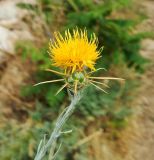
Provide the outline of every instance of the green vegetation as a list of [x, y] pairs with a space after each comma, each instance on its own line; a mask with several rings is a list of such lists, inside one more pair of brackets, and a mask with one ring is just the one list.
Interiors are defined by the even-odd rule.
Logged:
[[[64, 128], [73, 129], [73, 133], [64, 136], [64, 138], [59, 140], [63, 142], [63, 146], [60, 150], [58, 160], [79, 160], [89, 160], [87, 152], [88, 144], [80, 147], [75, 150], [71, 148], [78, 142], [78, 140], [83, 138], [84, 129], [88, 127], [87, 124], [94, 121], [102, 123], [97, 129], [101, 128], [108, 132], [113, 136], [127, 125], [128, 121], [128, 117], [132, 114], [132, 102], [136, 94], [136, 90], [139, 85], [137, 77], [138, 73], [143, 72], [147, 61], [139, 55], [140, 45], [140, 41], [147, 35], [142, 33], [134, 34], [132, 31], [138, 21], [127, 19], [119, 19], [112, 16], [113, 11], [117, 11], [131, 6], [130, 0], [107, 0], [95, 2], [91, 0], [79, 0], [75, 1], [71, 0], [64, 1], [42, 0], [37, 2], [42, 9], [40, 14], [43, 14], [44, 20], [49, 29], [63, 31], [67, 28], [73, 28], [77, 26], [82, 28], [86, 28], [89, 32], [94, 32], [98, 35], [99, 41], [99, 45], [104, 47], [101, 58], [98, 62], [97, 67], [103, 67], [107, 69], [107, 71], [100, 71], [96, 74], [103, 75], [107, 75], [124, 78], [126, 81], [124, 85], [116, 82], [108, 82], [110, 87], [107, 91], [109, 94], [102, 93], [91, 86], [85, 91], [85, 95], [77, 107], [76, 111]], [[28, 101], [33, 102], [35, 109], [33, 110], [27, 110], [28, 117], [27, 120], [28, 125], [24, 123], [24, 127], [17, 124], [11, 124], [14, 126], [7, 124], [0, 136], [0, 140], [2, 149], [0, 156], [2, 160], [28, 160], [33, 159], [37, 145], [45, 133], [49, 134], [51, 131], [54, 124], [54, 121], [63, 108], [69, 104], [66, 91], [65, 90], [61, 92], [55, 97], [56, 92], [62, 84], [60, 82], [55, 84], [47, 84], [34, 87], [30, 84], [25, 85], [21, 90], [21, 97]], [[50, 60], [47, 51], [47, 46], [48, 36], [44, 42], [40, 45], [29, 42], [21, 42], [17, 44], [16, 51], [22, 53], [23, 60], [29, 58], [36, 66], [36, 71], [31, 75], [33, 83], [58, 78], [57, 76], [42, 70], [46, 68], [52, 68]], [[38, 6], [28, 6], [23, 3], [18, 5], [19, 7], [34, 10], [38, 15]], [[72, 158], [76, 155], [80, 155], [80, 158]], [[45, 36], [43, 32], [41, 36]], [[5, 134], [8, 137], [4, 137]], [[60, 18], [59, 13], [62, 17]]]

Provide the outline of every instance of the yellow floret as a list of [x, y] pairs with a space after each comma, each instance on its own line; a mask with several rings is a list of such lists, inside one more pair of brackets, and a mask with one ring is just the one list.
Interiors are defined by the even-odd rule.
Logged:
[[95, 68], [94, 66], [96, 61], [100, 56], [100, 54], [98, 50], [97, 49], [97, 39], [95, 34], [92, 34], [90, 39], [88, 39], [87, 31], [85, 30], [81, 31], [83, 30], [74, 29], [72, 33], [68, 30], [66, 30], [64, 36], [62, 36], [59, 32], [55, 32], [54, 34], [55, 38], [54, 42], [50, 42], [49, 45], [49, 49], [51, 58], [53, 62], [53, 65], [72, 72], [77, 71], [81, 71], [85, 68], [90, 68], [91, 70], [95, 70]]

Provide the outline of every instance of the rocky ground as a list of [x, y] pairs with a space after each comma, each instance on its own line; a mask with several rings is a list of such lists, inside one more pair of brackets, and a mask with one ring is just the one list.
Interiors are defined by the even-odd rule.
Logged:
[[[21, 0], [4, 0], [0, 1], [0, 110], [1, 110], [0, 114], [4, 115], [8, 118], [15, 116], [17, 112], [22, 110], [21, 108], [15, 107], [22, 104], [21, 99], [20, 101], [19, 94], [21, 85], [23, 85], [27, 77], [28, 79], [30, 67], [25, 68], [25, 65], [28, 66], [28, 62], [24, 62], [22, 61], [20, 56], [16, 55], [15, 54], [15, 43], [18, 41], [25, 40], [29, 40], [33, 41], [34, 39], [33, 35], [31, 34], [29, 26], [25, 23], [24, 18], [28, 16], [29, 14], [27, 10], [21, 9], [16, 5], [20, 2], [24, 2]], [[33, 3], [33, 1], [32, 0], [28, 0], [25, 2]], [[5, 124], [2, 122], [0, 122], [0, 126], [1, 125]], [[18, 108], [16, 113], [15, 109]], [[2, 118], [1, 121], [3, 121]]]
[[[103, 146], [100, 142], [100, 135], [96, 136], [92, 141], [93, 149], [96, 155], [95, 160], [112, 160], [116, 157], [116, 160], [122, 159], [127, 160], [154, 160], [154, 97], [154, 85], [153, 87], [154, 79], [154, 39], [147, 39], [143, 40], [141, 54], [152, 61], [148, 69], [144, 75], [142, 81], [143, 86], [140, 91], [140, 93], [136, 99], [137, 103], [136, 112], [130, 126], [122, 133], [122, 137], [121, 144], [117, 144], [117, 148], [113, 148], [114, 145], [107, 142], [103, 139]], [[29, 62], [22, 62], [20, 57], [14, 55], [15, 49], [14, 51], [15, 42], [25, 39], [34, 41], [34, 38], [30, 31], [29, 26], [22, 20], [27, 16], [28, 12], [25, 10], [21, 10], [15, 5], [23, 0], [0, 0], [0, 108], [1, 112], [0, 115], [4, 114], [8, 117], [14, 116], [12, 114], [17, 104], [19, 105], [23, 103], [18, 96], [20, 86], [25, 83], [25, 79], [29, 77], [28, 71], [32, 69], [27, 66], [25, 71], [25, 65], [29, 66]], [[140, 5], [147, 15], [148, 17], [142, 24], [138, 26], [138, 30], [143, 31], [154, 31], [154, 0], [140, 0]], [[118, 147], [121, 148], [122, 154], [116, 153], [115, 150], [118, 150]], [[26, 0], [31, 3], [35, 3], [31, 0]], [[22, 107], [18, 110], [22, 111]], [[0, 125], [4, 124], [0, 121]], [[89, 130], [93, 130], [93, 128], [89, 128]], [[14, 111], [17, 113], [19, 111]]]

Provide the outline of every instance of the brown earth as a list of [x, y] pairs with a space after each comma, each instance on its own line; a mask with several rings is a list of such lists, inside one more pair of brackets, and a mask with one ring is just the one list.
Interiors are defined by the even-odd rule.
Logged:
[[[142, 79], [142, 85], [143, 85], [141, 89], [140, 94], [137, 98], [136, 118], [132, 124], [129, 129], [129, 133], [134, 132], [135, 134], [130, 137], [125, 137], [127, 144], [128, 148], [128, 152], [126, 155], [125, 160], [153, 160], [154, 158], [154, 85], [153, 87], [154, 79], [154, 40], [152, 39], [144, 39], [142, 43], [142, 48], [141, 53], [144, 57], [148, 58], [151, 62], [151, 63]], [[148, 17], [138, 28], [141, 31], [150, 31], [154, 32], [154, 1], [150, 0], [141, 0], [140, 4]]]

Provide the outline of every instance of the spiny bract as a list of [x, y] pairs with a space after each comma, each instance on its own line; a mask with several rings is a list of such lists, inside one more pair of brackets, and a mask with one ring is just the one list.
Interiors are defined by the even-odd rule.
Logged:
[[[52, 83], [56, 82], [63, 81], [65, 82], [63, 86], [57, 91], [57, 95], [60, 91], [62, 91], [66, 86], [69, 91], [73, 91], [74, 95], [78, 92], [76, 91], [82, 90], [86, 86], [90, 84], [94, 86], [100, 90], [106, 93], [108, 93], [102, 88], [97, 85], [101, 85], [105, 87], [109, 87], [104, 83], [98, 81], [101, 80], [124, 80], [120, 78], [110, 77], [92, 77], [91, 75], [95, 72], [99, 70], [105, 68], [99, 68], [95, 70], [95, 66], [96, 61], [100, 56], [100, 50], [97, 50], [98, 42], [98, 41], [95, 34], [91, 34], [91, 38], [89, 40], [86, 29], [82, 30], [77, 28], [71, 31], [67, 30], [66, 29], [64, 36], [63, 36], [58, 32], [54, 32], [55, 38], [54, 42], [50, 41], [49, 46], [49, 53], [54, 66], [58, 67], [62, 69], [62, 72], [57, 71], [52, 69], [47, 69], [45, 70], [57, 74], [63, 77], [62, 79], [51, 80], [42, 82], [35, 84], [35, 86], [42, 84], [48, 83]], [[91, 71], [87, 70], [88, 68], [93, 71]]]

